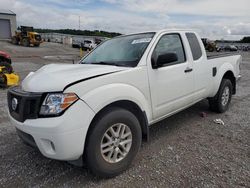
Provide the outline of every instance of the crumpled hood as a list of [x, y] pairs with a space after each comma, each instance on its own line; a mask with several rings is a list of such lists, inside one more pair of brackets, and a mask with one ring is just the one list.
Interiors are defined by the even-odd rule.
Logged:
[[44, 66], [34, 73], [30, 73], [23, 81], [21, 85], [23, 90], [29, 92], [49, 92], [62, 91], [68, 85], [78, 81], [94, 77], [101, 75], [115, 72], [128, 69], [128, 68], [124, 67], [120, 67], [105, 65], [100, 65], [80, 64], [52, 64]]

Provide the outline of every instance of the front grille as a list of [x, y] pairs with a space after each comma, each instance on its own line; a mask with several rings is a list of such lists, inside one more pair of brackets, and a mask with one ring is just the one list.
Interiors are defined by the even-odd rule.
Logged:
[[[41, 103], [42, 93], [37, 93], [25, 92], [20, 89], [20, 87], [13, 87], [8, 90], [8, 105], [9, 111], [11, 116], [18, 121], [23, 122], [27, 119], [34, 119], [38, 118], [38, 116], [40, 108]], [[16, 102], [14, 100], [18, 101], [17, 102], [17, 104], [12, 104]]]

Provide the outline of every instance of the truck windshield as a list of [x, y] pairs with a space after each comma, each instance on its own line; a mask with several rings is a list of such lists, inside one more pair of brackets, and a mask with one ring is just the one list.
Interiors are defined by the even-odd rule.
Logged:
[[80, 63], [85, 64], [91, 64], [110, 65], [119, 66], [136, 67], [139, 62], [144, 52], [149, 44], [155, 33], [142, 33], [144, 34], [139, 34], [123, 36], [117, 37], [109, 40], [103, 43], [88, 55], [82, 59]]

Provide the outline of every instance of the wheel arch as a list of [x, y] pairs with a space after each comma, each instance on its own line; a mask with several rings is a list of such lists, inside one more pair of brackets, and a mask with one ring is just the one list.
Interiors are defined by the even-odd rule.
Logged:
[[142, 138], [148, 141], [149, 137], [149, 126], [147, 117], [146, 112], [142, 110], [139, 106], [139, 105], [132, 101], [128, 100], [121, 100], [110, 103], [97, 112], [91, 122], [86, 135], [85, 146], [88, 141], [88, 138], [89, 134], [93, 127], [95, 123], [102, 115], [104, 113], [108, 110], [113, 107], [119, 107], [127, 110], [134, 114], [137, 118], [140, 124], [142, 132]]
[[222, 79], [226, 79], [230, 80], [233, 86], [233, 95], [236, 94], [236, 79], [233, 72], [231, 71], [227, 71], [222, 78]]
[[233, 86], [233, 89], [232, 94], [236, 94], [236, 79], [232, 71], [230, 71], [230, 70], [226, 72], [223, 76], [221, 80], [222, 82], [222, 79], [226, 79], [230, 80]]
[[225, 63], [218, 69], [218, 73], [217, 73], [214, 81], [214, 85], [212, 91], [212, 92], [209, 97], [214, 97], [217, 93], [219, 89], [223, 79], [229, 79], [231, 81], [233, 86], [233, 90], [232, 94], [236, 94], [236, 74], [234, 70], [234, 67], [229, 63]]
[[[149, 141], [149, 126], [147, 116], [144, 110], [143, 112], [142, 109], [134, 102], [127, 100], [120, 100], [109, 104], [104, 107], [99, 111], [97, 112], [93, 118], [87, 131], [85, 140], [84, 145], [83, 151], [87, 150], [86, 149], [86, 147], [89, 141], [89, 137], [91, 132], [93, 129], [95, 124], [102, 115], [104, 113], [108, 110], [113, 107], [118, 107], [123, 108], [129, 111], [135, 115], [139, 121], [142, 132], [142, 136], [143, 140]], [[84, 151], [82, 157], [84, 160], [86, 156], [85, 152]]]

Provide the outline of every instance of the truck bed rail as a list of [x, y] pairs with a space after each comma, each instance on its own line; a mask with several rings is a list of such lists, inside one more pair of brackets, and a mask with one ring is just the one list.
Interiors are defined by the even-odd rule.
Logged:
[[212, 59], [217, 58], [230, 56], [239, 55], [239, 53], [226, 52], [222, 53], [211, 53], [207, 52], [207, 59]]

